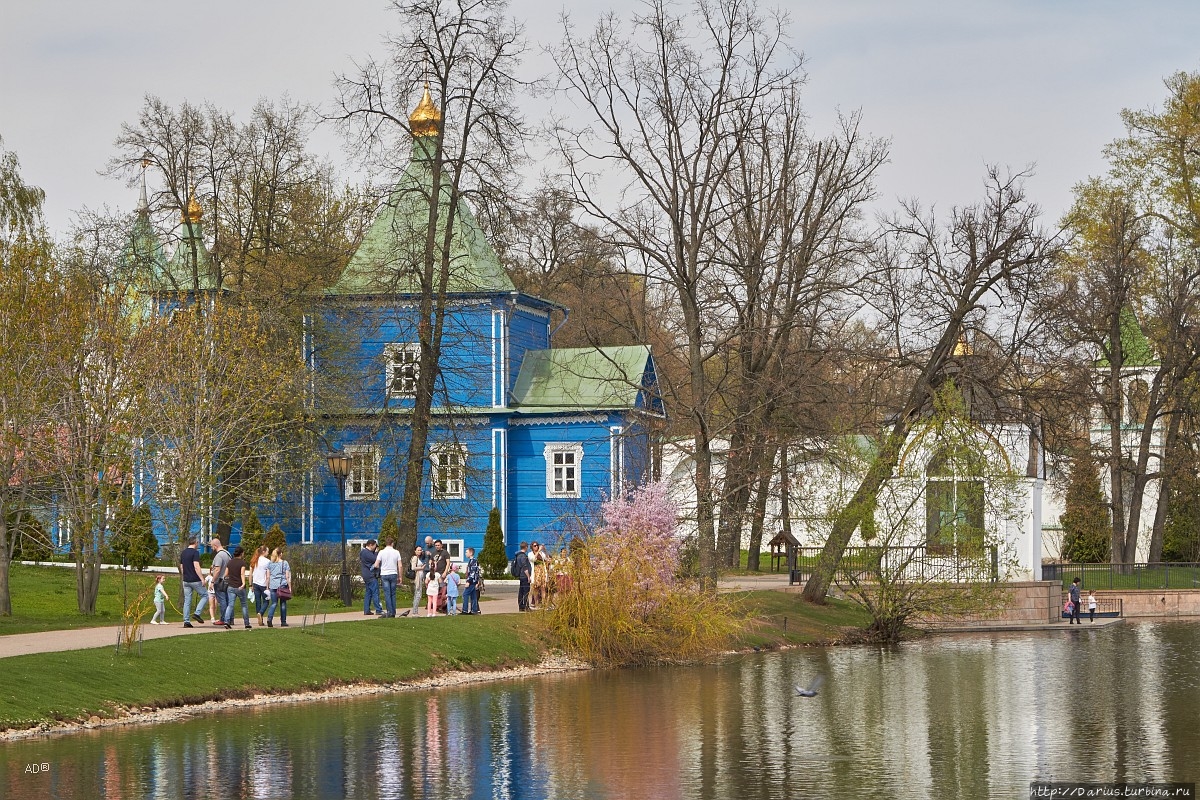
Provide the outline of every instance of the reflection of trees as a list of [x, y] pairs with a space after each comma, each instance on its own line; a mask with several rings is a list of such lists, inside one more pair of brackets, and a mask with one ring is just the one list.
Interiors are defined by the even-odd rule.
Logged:
[[[109, 797], [174, 797], [197, 786], [198, 796], [418, 798], [431, 797], [683, 799], [838, 797], [994, 797], [1014, 795], [1031, 780], [1140, 781], [1183, 779], [1200, 751], [1200, 732], [1195, 723], [1200, 664], [1188, 657], [1200, 637], [1195, 625], [1165, 623], [1033, 638], [946, 636], [892, 648], [850, 647], [733, 658], [716, 665], [555, 676], [513, 682], [313, 704], [275, 705], [151, 727], [99, 731], [9, 746], [9, 761], [0, 763], [0, 792], [14, 797], [51, 795], [16, 767], [35, 760], [54, 762], [53, 786], [61, 796], [89, 795], [104, 786]], [[818, 698], [799, 702], [790, 690], [820, 672], [829, 679]]]

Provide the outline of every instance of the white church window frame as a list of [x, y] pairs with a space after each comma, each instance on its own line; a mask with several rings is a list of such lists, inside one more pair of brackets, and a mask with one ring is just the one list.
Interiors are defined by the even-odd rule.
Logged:
[[379, 477], [380, 455], [378, 448], [372, 445], [353, 445], [345, 448], [346, 453], [351, 456], [351, 469], [346, 481], [346, 500], [353, 500], [379, 499]]
[[466, 468], [468, 453], [466, 445], [457, 443], [445, 443], [433, 446], [430, 452], [431, 474], [431, 498], [439, 500], [466, 498]]
[[386, 364], [385, 379], [388, 397], [402, 399], [415, 397], [420, 373], [420, 343], [394, 343], [386, 346], [385, 351]]
[[580, 442], [562, 442], [547, 444], [544, 449], [544, 456], [546, 460], [546, 497], [556, 499], [573, 499], [582, 497], [582, 470], [583, 448]]

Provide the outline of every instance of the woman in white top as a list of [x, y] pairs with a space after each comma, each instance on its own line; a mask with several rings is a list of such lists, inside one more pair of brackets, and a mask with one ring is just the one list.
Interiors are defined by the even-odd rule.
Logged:
[[263, 626], [263, 618], [269, 602], [268, 582], [269, 578], [268, 565], [269, 565], [268, 550], [266, 546], [259, 546], [251, 563], [254, 598], [259, 627]]

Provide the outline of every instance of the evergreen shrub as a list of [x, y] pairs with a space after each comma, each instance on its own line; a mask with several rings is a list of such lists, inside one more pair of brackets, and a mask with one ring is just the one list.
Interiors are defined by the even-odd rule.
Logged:
[[1104, 563], [1109, 561], [1111, 550], [1111, 517], [1101, 489], [1098, 467], [1094, 459], [1087, 453], [1078, 455], [1074, 460], [1065, 499], [1065, 510], [1062, 516], [1063, 536], [1062, 557], [1074, 563]]
[[266, 532], [264, 544], [268, 547], [268, 553], [272, 552], [276, 549], [285, 547], [286, 543], [286, 536], [278, 524], [276, 523]]
[[245, 556], [248, 562], [260, 546], [265, 543], [264, 530], [255, 510], [251, 508], [243, 524], [240, 543], [244, 550]]
[[505, 550], [499, 510], [494, 507], [489, 514], [489, 519], [485, 534], [483, 548], [478, 557], [482, 573], [485, 579], [497, 580], [509, 577], [508, 572], [509, 561]]
[[49, 561], [53, 554], [53, 549], [50, 536], [39, 519], [27, 510], [15, 509], [8, 514], [7, 527], [9, 539], [13, 544], [13, 559], [20, 561]]

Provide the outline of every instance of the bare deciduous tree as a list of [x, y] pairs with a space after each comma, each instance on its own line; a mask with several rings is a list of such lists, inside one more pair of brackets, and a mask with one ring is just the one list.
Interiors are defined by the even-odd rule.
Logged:
[[[1037, 226], [1038, 208], [1026, 200], [1022, 174], [1006, 177], [994, 168], [988, 172], [986, 199], [976, 205], [954, 209], [945, 227], [910, 203], [905, 213], [890, 220], [876, 250], [863, 296], [888, 338], [892, 363], [906, 376], [904, 396], [879, 444], [878, 452], [850, 501], [837, 517], [816, 568], [804, 588], [804, 599], [822, 603], [844, 550], [858, 526], [874, 514], [879, 490], [894, 472], [902, 448], [915, 423], [930, 412], [935, 392], [946, 382], [960, 377], [950, 371], [956, 346], [970, 333], [979, 345], [989, 343], [1001, 365], [1013, 369], [1019, 367], [1030, 332], [1029, 310], [1059, 250], [1057, 239], [1045, 236]], [[991, 392], [1004, 392], [1003, 373], [978, 384]]]

